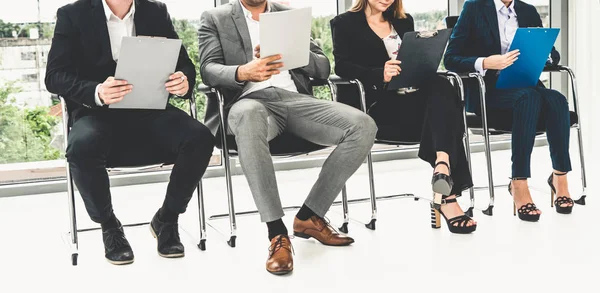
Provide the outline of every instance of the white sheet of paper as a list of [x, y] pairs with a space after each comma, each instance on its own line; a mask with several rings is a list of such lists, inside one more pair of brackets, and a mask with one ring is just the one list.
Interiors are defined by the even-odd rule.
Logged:
[[109, 105], [110, 109], [165, 109], [169, 98], [169, 94], [165, 86], [169, 76], [175, 72], [182, 41], [178, 39], [171, 39], [156, 37], [140, 37], [124, 37], [122, 41], [122, 45], [114, 79], [125, 80], [132, 84], [133, 88], [132, 92], [126, 95], [121, 102]]
[[262, 58], [278, 54], [281, 54], [284, 65], [280, 70], [289, 70], [307, 66], [309, 61], [312, 9], [309, 7], [269, 13], [260, 14], [260, 52]]

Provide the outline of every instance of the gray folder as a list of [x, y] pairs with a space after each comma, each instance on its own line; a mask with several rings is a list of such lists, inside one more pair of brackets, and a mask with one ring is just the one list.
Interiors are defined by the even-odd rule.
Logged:
[[124, 37], [122, 41], [121, 49], [115, 75], [115, 79], [120, 80], [125, 80], [134, 86], [132, 92], [126, 95], [121, 102], [108, 106], [112, 109], [165, 109], [168, 101], [169, 95], [164, 84], [168, 81], [169, 76], [175, 72], [177, 62], [181, 47], [182, 41], [177, 39], [173, 39], [149, 37]]

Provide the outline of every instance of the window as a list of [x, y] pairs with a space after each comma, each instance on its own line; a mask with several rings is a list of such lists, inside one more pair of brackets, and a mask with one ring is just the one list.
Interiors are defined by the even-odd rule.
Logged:
[[36, 54], [36, 52], [21, 52], [21, 60], [26, 61], [28, 61], [35, 60]]
[[25, 82], [37, 82], [38, 80], [38, 74], [25, 74], [23, 75], [22, 76], [22, 81]]
[[[537, 11], [540, 15], [544, 27], [550, 27], [550, 0], [530, 0], [526, 2], [535, 6]], [[551, 75], [548, 73], [542, 73], [540, 79], [546, 87], [550, 88]]]
[[405, 7], [405, 11], [413, 16], [415, 23], [415, 31], [421, 31], [441, 29], [446, 27], [444, 21], [448, 14], [448, 0], [430, 0], [426, 1], [414, 0], [405, 0], [403, 3]]
[[[38, 180], [42, 178], [61, 178], [65, 176], [62, 140], [62, 113], [60, 105], [48, 106], [39, 106], [56, 104], [44, 86], [45, 69], [55, 25], [57, 9], [75, 0], [22, 0], [13, 5], [3, 5], [0, 11], [0, 72], [0, 184], [19, 182], [25, 180]], [[166, 4], [177, 31], [188, 51], [192, 60], [196, 63], [198, 51], [198, 43], [196, 35], [202, 11], [214, 8], [214, 0], [160, 0]], [[39, 38], [31, 39], [29, 33], [31, 28], [39, 29]], [[203, 110], [203, 100], [198, 100], [199, 112]], [[183, 102], [177, 106], [186, 107]], [[34, 62], [39, 55], [41, 60]], [[35, 172], [41, 168], [44, 172]]]

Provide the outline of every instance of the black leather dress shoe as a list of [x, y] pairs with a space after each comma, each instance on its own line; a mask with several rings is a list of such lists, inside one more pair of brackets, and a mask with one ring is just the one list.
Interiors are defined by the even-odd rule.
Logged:
[[119, 222], [119, 227], [115, 228], [108, 229], [105, 231], [103, 231], [103, 239], [105, 250], [105, 257], [107, 260], [109, 262], [116, 265], [123, 265], [133, 263], [134, 259], [134, 255], [129, 243], [125, 237], [123, 229]]
[[152, 234], [157, 240], [157, 250], [159, 255], [166, 258], [176, 258], [185, 256], [184, 247], [180, 240], [178, 229], [178, 224], [175, 222], [162, 222], [159, 218], [159, 213], [157, 212], [153, 218], [150, 225], [150, 229]]

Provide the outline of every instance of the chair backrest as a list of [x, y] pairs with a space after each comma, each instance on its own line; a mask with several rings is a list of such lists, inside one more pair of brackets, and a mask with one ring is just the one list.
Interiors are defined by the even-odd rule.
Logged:
[[445, 18], [446, 27], [449, 28], [454, 28], [457, 22], [459, 17], [457, 16], [449, 16]]

